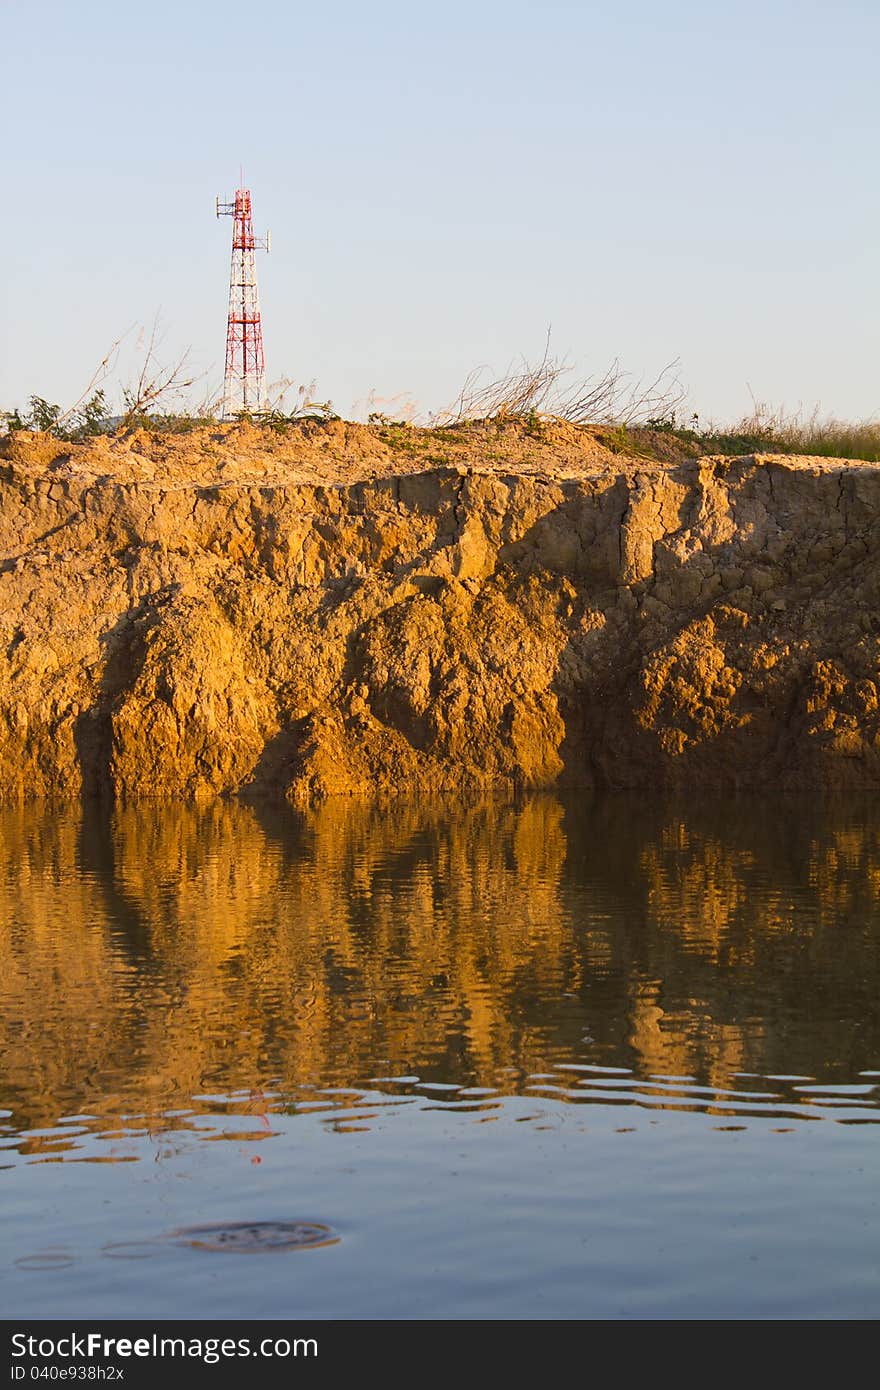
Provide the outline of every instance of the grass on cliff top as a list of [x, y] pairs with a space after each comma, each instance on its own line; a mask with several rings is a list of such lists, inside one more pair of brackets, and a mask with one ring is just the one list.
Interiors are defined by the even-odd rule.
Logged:
[[[524, 437], [553, 448], [559, 425], [592, 436], [613, 453], [654, 459], [670, 464], [705, 455], [790, 454], [880, 462], [880, 419], [852, 422], [794, 414], [759, 406], [735, 425], [701, 424], [697, 414], [683, 420], [675, 411], [637, 423], [572, 422], [534, 409], [501, 409], [488, 417], [459, 419], [446, 424], [419, 427], [410, 422], [372, 414], [368, 425], [387, 446], [402, 454], [422, 455], [435, 444], [442, 451], [431, 462], [447, 462], [443, 446], [464, 435], [490, 427], [511, 428]], [[134, 426], [156, 433], [179, 435], [219, 423], [211, 416], [162, 412], [140, 414], [134, 421], [105, 418], [102, 391], [78, 410], [63, 418], [58, 407], [32, 396], [30, 413], [0, 412], [0, 434], [21, 429], [45, 434], [70, 442], [84, 442], [87, 438], [112, 437]], [[286, 416], [275, 410], [263, 416], [246, 417], [249, 422], [281, 436], [338, 419], [336, 415], [296, 413]]]
[[[880, 421], [849, 422], [813, 417], [807, 420], [777, 412], [771, 415], [759, 410], [729, 428], [710, 424], [701, 427], [697, 416], [684, 423], [673, 415], [649, 420], [643, 424], [599, 424], [582, 426], [614, 453], [642, 456], [670, 463], [707, 455], [740, 456], [758, 454], [789, 454], [880, 462]], [[552, 433], [553, 418], [546, 419], [532, 413], [517, 419], [525, 434], [541, 440]], [[389, 433], [405, 447], [405, 427], [401, 424]], [[441, 436], [446, 430], [441, 428], [435, 432]]]
[[807, 419], [779, 411], [770, 412], [760, 407], [733, 427], [726, 428], [710, 425], [701, 428], [695, 416], [686, 424], [680, 423], [673, 417], [627, 431], [634, 443], [652, 453], [669, 453], [669, 446], [680, 448], [684, 454], [717, 454], [735, 456], [759, 453], [803, 455], [880, 462], [880, 421], [845, 422], [833, 418], [821, 419], [815, 414]]
[[[818, 408], [809, 416], [753, 401], [753, 411], [731, 427], [701, 422], [697, 413], [687, 414], [687, 391], [678, 374], [679, 360], [667, 363], [653, 379], [636, 379], [615, 359], [604, 372], [583, 379], [566, 359], [552, 354], [549, 328], [542, 355], [535, 360], [517, 359], [498, 378], [485, 366], [470, 372], [453, 403], [418, 425], [413, 418], [397, 420], [381, 412], [370, 413], [366, 426], [398, 453], [420, 456], [472, 431], [511, 430], [552, 450], [568, 433], [597, 440], [612, 452], [670, 463], [701, 455], [796, 454], [880, 462], [880, 419], [849, 422], [819, 415]], [[123, 413], [114, 417], [103, 386], [120, 338], [101, 362], [84, 394], [67, 410], [37, 395], [30, 396], [28, 412], [0, 410], [0, 434], [26, 430], [74, 443], [121, 434], [134, 429], [177, 435], [218, 425], [219, 400], [206, 398], [197, 413], [167, 409], [171, 402], [187, 402], [195, 379], [186, 369], [186, 355], [166, 369], [158, 360], [157, 320], [137, 380], [122, 389]], [[294, 383], [286, 377], [269, 389], [270, 406], [257, 413], [239, 412], [235, 420], [283, 436], [316, 426], [345, 426], [329, 401], [315, 402], [315, 382], [297, 388], [294, 409], [289, 408]], [[414, 415], [416, 405], [405, 394], [390, 401]]]

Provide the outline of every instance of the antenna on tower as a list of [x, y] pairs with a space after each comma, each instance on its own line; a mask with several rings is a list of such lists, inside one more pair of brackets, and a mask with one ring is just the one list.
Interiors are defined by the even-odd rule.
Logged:
[[224, 384], [221, 418], [228, 419], [243, 411], [254, 412], [264, 409], [266, 396], [264, 353], [255, 258], [255, 249], [270, 250], [270, 235], [260, 238], [254, 236], [250, 189], [238, 188], [232, 200], [216, 199], [216, 215], [234, 217]]

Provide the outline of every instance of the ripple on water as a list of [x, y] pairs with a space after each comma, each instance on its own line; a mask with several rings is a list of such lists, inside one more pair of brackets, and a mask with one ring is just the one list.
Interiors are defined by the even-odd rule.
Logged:
[[74, 1264], [76, 1257], [66, 1249], [48, 1249], [23, 1256], [15, 1260], [15, 1264], [18, 1268], [33, 1270], [48, 1270], [66, 1267]]
[[112, 1242], [103, 1246], [100, 1253], [105, 1257], [113, 1259], [136, 1260], [151, 1258], [161, 1253], [162, 1247], [160, 1241], [140, 1240], [138, 1241]]
[[173, 1243], [198, 1249], [232, 1253], [272, 1253], [286, 1250], [321, 1247], [337, 1243], [340, 1237], [324, 1223], [300, 1221], [266, 1221], [221, 1223], [181, 1228], [167, 1238]]

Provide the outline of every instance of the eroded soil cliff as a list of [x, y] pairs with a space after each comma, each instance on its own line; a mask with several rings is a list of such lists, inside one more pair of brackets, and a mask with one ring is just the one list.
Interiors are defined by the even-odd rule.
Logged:
[[75, 446], [23, 432], [0, 442], [0, 789], [6, 799], [104, 793], [128, 797], [272, 792], [299, 801], [327, 796], [549, 786], [880, 787], [880, 645], [878, 641], [880, 466], [849, 462], [772, 456], [659, 461], [613, 453], [589, 430], [492, 425], [440, 432], [306, 424], [282, 437], [244, 425], [177, 435], [131, 434]]

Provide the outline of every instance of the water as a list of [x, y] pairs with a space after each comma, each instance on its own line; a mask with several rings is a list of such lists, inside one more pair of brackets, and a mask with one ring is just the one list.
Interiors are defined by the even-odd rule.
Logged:
[[6, 1317], [875, 1317], [880, 1309], [880, 804], [867, 799], [692, 802], [544, 797], [520, 805], [330, 805], [304, 815], [228, 803], [208, 808], [12, 809], [0, 813], [0, 1300]]

